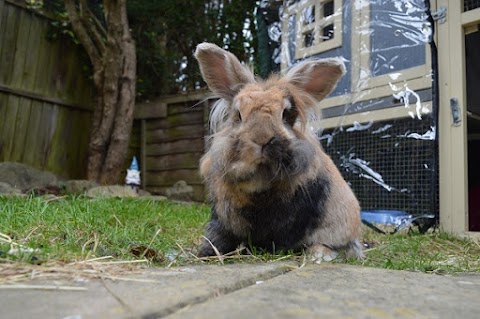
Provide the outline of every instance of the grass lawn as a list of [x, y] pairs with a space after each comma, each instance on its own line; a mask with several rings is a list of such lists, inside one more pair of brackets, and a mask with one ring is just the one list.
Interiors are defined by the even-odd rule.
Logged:
[[[209, 206], [197, 204], [188, 205], [165, 201], [158, 202], [147, 199], [91, 199], [80, 197], [53, 198], [35, 197], [0, 197], [0, 278], [2, 265], [21, 264], [46, 264], [50, 262], [69, 263], [88, 260], [135, 261], [147, 259], [149, 264], [160, 266], [181, 265], [200, 262], [194, 255], [202, 239], [204, 226], [209, 218]], [[365, 227], [364, 240], [371, 244], [364, 260], [354, 260], [347, 263], [375, 267], [439, 273], [470, 272], [480, 272], [480, 245], [474, 241], [457, 238], [442, 232], [430, 233], [423, 235], [413, 231], [389, 235], [379, 234]], [[255, 253], [251, 256], [235, 254], [223, 262], [293, 260], [302, 263], [307, 259], [301, 254], [291, 254], [287, 252], [276, 255]], [[214, 257], [211, 262], [219, 262]]]
[[[209, 208], [205, 205], [187, 205], [166, 201], [157, 201], [137, 199], [90, 199], [82, 197], [72, 197], [49, 201], [39, 197], [0, 197], [0, 233], [4, 234], [4, 240], [0, 244], [1, 258], [29, 260], [31, 253], [7, 254], [11, 246], [5, 240], [5, 235], [11, 238], [16, 244], [35, 249], [34, 258], [36, 262], [55, 260], [67, 262], [110, 256], [120, 260], [127, 260], [143, 258], [142, 254], [146, 251], [145, 255], [154, 262], [163, 263], [174, 257], [182, 247], [189, 249], [195, 248], [199, 243], [203, 232], [203, 228], [209, 217]], [[16, 248], [15, 243], [11, 248]]]

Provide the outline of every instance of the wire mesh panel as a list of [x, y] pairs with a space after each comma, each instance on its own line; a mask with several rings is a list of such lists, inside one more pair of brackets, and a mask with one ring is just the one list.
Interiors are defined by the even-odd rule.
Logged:
[[472, 10], [480, 7], [480, 0], [464, 0], [464, 12]]
[[433, 175], [435, 147], [433, 122], [430, 117], [420, 120], [408, 118], [391, 120], [384, 122], [368, 123], [362, 125], [358, 124], [351, 127], [339, 128], [323, 131], [321, 135], [321, 141], [324, 148], [334, 161], [355, 192], [361, 204], [363, 210], [401, 210], [413, 214], [432, 214], [438, 211], [435, 206], [438, 202], [438, 182]]

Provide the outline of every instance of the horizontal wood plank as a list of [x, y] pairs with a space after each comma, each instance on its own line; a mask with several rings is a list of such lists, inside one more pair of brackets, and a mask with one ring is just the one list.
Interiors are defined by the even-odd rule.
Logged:
[[203, 181], [199, 173], [198, 169], [183, 169], [168, 171], [156, 171], [147, 169], [147, 185], [152, 186], [168, 186], [173, 184], [180, 180], [185, 180], [188, 184], [197, 185], [201, 185]]
[[187, 101], [202, 101], [208, 99], [213, 99], [212, 96], [211, 98], [212, 94], [209, 90], [203, 89], [199, 89], [201, 90], [183, 92], [179, 92], [175, 94], [171, 95], [163, 95], [151, 101], [153, 103], [157, 102], [155, 101], [160, 101], [169, 104]]
[[146, 102], [135, 105], [134, 114], [134, 119], [148, 119], [167, 118], [167, 104], [160, 102]]
[[198, 138], [185, 139], [171, 142], [152, 144], [146, 144], [146, 155], [149, 156], [161, 155], [174, 154], [179, 154], [191, 152], [204, 152], [204, 137]]
[[195, 101], [189, 101], [181, 102], [170, 104], [167, 107], [167, 115], [170, 116], [176, 114], [182, 113], [197, 112], [200, 110], [203, 110], [203, 103], [200, 99]]
[[196, 124], [198, 125], [189, 125], [183, 126], [167, 129], [158, 129], [150, 131], [148, 129], [146, 132], [146, 142], [147, 144], [167, 142], [171, 142], [183, 139], [199, 138], [204, 136], [204, 129], [203, 125]]
[[147, 170], [159, 170], [186, 169], [198, 169], [199, 165], [199, 161], [203, 153], [199, 152], [200, 153], [188, 153], [171, 155], [157, 156], [147, 156], [146, 160]]
[[202, 126], [204, 122], [203, 115], [203, 109], [199, 109], [195, 112], [183, 113], [172, 115], [162, 119], [151, 119], [146, 122], [146, 129], [149, 130], [167, 128], [172, 128], [180, 126], [198, 124], [202, 124]]
[[38, 101], [50, 103], [86, 111], [93, 112], [92, 105], [82, 105], [72, 102], [67, 101], [52, 97], [25, 90], [15, 88], [4, 84], [0, 84], [0, 92], [15, 95], [19, 97], [23, 97]]

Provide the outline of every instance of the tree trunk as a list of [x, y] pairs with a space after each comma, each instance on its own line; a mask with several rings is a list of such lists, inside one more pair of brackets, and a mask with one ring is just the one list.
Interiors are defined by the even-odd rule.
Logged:
[[75, 33], [85, 48], [93, 65], [94, 73], [93, 77], [96, 93], [96, 103], [93, 114], [87, 168], [87, 178], [105, 184], [114, 184], [120, 181], [120, 173], [125, 169], [124, 165], [133, 121], [133, 114], [135, 99], [136, 56], [135, 45], [130, 33], [126, 10], [126, 0], [103, 0], [103, 7], [106, 25], [104, 30], [88, 8], [86, 0], [65, 0], [66, 7]]

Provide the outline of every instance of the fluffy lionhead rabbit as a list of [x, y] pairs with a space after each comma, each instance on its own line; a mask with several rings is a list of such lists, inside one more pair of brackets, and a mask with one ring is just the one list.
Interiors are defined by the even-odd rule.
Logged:
[[347, 257], [363, 257], [359, 240], [361, 225], [358, 201], [328, 155], [324, 153], [318, 139], [308, 124], [309, 115], [317, 103], [330, 93], [345, 72], [345, 66], [340, 59], [311, 60], [298, 63], [284, 77], [272, 76], [267, 81], [256, 80], [252, 72], [241, 64], [234, 55], [211, 43], [202, 43], [196, 49], [195, 56], [199, 63], [202, 75], [211, 91], [220, 98], [209, 117], [213, 131], [210, 149], [201, 160], [200, 171], [205, 180], [213, 206], [211, 219], [206, 228], [206, 239], [199, 249], [199, 256], [216, 255], [215, 249], [222, 254], [235, 250], [239, 244], [248, 244], [268, 250], [305, 250], [318, 260], [335, 258], [337, 249], [345, 250]]

